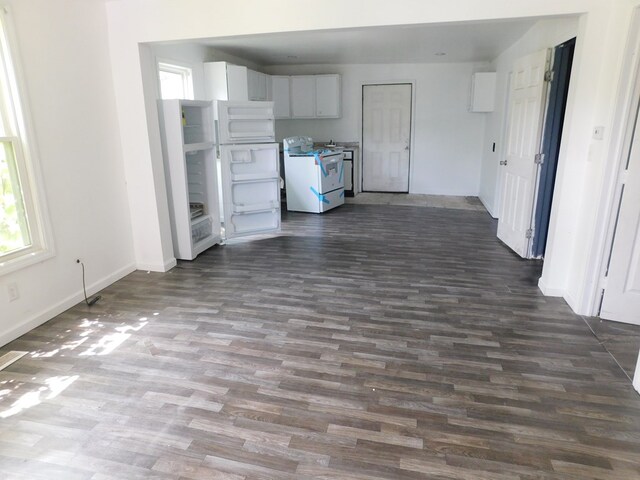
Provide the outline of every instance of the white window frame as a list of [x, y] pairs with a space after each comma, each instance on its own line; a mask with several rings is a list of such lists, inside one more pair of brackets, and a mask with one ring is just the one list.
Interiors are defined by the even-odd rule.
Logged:
[[17, 41], [9, 7], [0, 5], [0, 46], [5, 68], [0, 70], [3, 82], [7, 82], [10, 102], [2, 113], [6, 125], [13, 128], [10, 136], [0, 137], [0, 141], [12, 143], [16, 165], [20, 178], [21, 191], [28, 223], [31, 245], [0, 256], [0, 276], [48, 259], [55, 255], [54, 243], [49, 215], [46, 207], [44, 183], [39, 161], [27, 98], [24, 77], [18, 55]]
[[168, 59], [157, 58], [156, 60], [158, 84], [158, 98], [162, 99], [162, 90], [160, 78], [160, 73], [161, 71], [179, 74], [183, 77], [183, 82], [185, 89], [184, 88], [186, 94], [185, 99], [192, 100], [194, 99], [193, 69], [192, 65], [181, 62]]

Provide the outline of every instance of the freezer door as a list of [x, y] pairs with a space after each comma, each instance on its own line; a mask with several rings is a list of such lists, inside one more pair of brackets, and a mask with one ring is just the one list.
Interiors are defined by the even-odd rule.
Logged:
[[249, 235], [277, 232], [280, 228], [279, 144], [275, 143], [269, 144], [221, 145], [220, 149], [222, 172], [222, 181], [225, 235], [226, 239]]
[[271, 142], [275, 141], [273, 102], [260, 102], [256, 101], [246, 102], [218, 101], [216, 105], [218, 128], [219, 144], [255, 143], [260, 142]]

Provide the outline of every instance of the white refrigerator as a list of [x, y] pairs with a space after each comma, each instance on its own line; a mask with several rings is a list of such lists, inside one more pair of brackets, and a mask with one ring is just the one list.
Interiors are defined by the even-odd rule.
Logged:
[[277, 232], [280, 228], [279, 146], [275, 142], [273, 108], [273, 102], [222, 102], [179, 100], [160, 100], [161, 114], [160, 119], [165, 175], [169, 205], [174, 254], [177, 259], [191, 260], [211, 246], [236, 237]]

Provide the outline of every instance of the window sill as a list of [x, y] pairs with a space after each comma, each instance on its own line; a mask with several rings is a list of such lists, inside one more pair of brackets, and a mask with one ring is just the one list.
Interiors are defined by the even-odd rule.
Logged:
[[5, 261], [0, 260], [0, 277], [6, 274], [11, 273], [37, 263], [39, 263], [55, 256], [53, 249], [42, 249], [38, 250], [26, 251], [24, 254]]

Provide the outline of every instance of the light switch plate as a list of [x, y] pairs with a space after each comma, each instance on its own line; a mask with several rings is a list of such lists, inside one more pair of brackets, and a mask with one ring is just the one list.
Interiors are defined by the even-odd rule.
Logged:
[[602, 140], [604, 136], [604, 126], [595, 126], [593, 130], [593, 139], [598, 140]]

